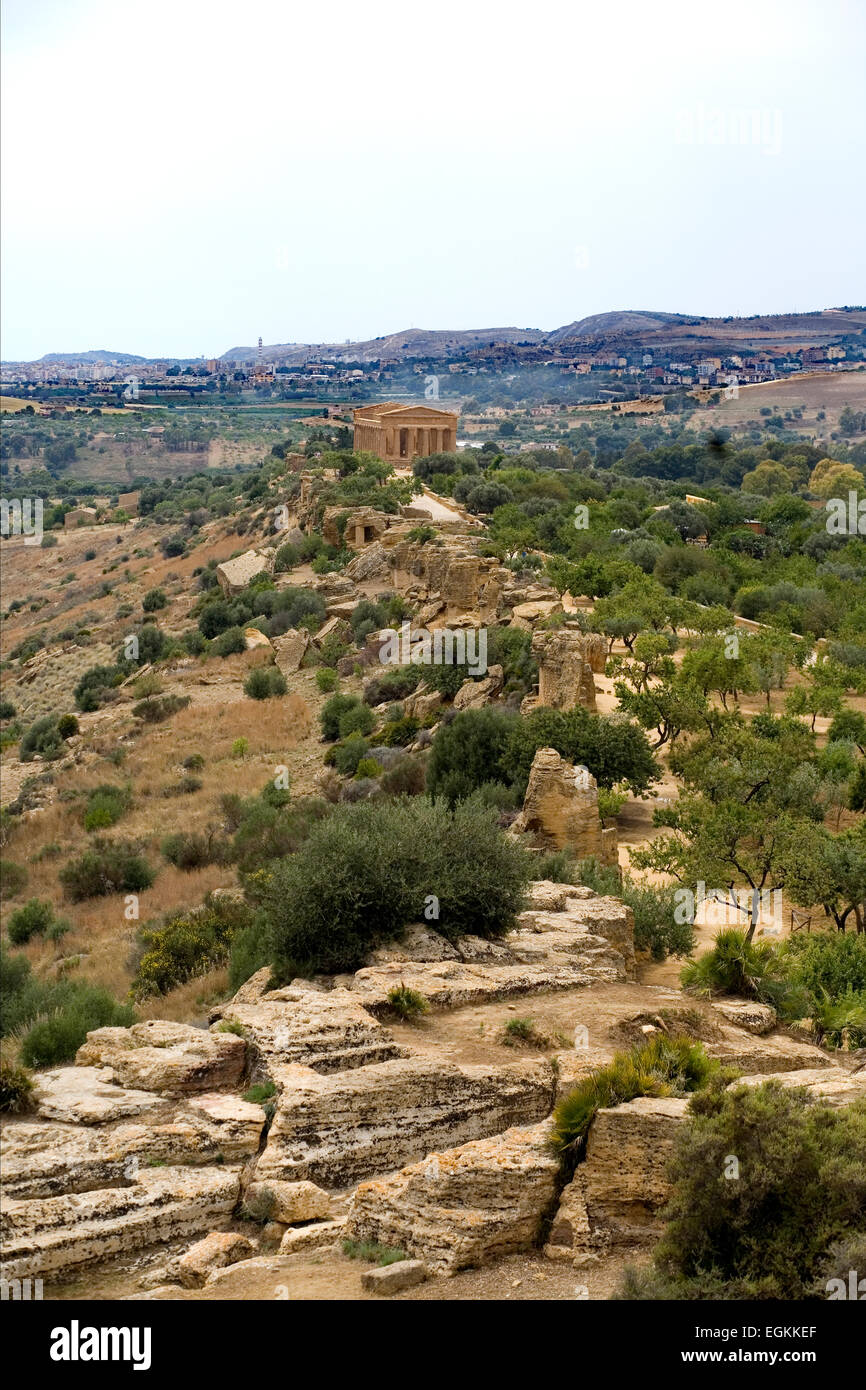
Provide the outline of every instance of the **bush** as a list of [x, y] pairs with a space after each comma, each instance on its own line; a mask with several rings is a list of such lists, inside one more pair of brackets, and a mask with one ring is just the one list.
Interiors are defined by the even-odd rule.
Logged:
[[243, 983], [259, 970], [270, 964], [270, 951], [265, 923], [259, 918], [255, 918], [250, 926], [236, 933], [231, 943], [229, 967], [229, 987], [235, 993]]
[[163, 721], [183, 709], [189, 706], [192, 697], [170, 694], [162, 697], [150, 697], [141, 701], [132, 708], [132, 715], [146, 723], [158, 723]]
[[20, 760], [26, 762], [32, 761], [37, 755], [48, 761], [55, 760], [62, 755], [64, 739], [60, 732], [58, 715], [49, 715], [35, 721], [28, 729], [22, 738], [19, 751]]
[[0, 719], [5, 720], [14, 718], [17, 712], [15, 705], [10, 701], [6, 699], [0, 699]]
[[363, 599], [355, 606], [350, 617], [350, 624], [355, 645], [360, 647], [368, 633], [380, 630], [387, 625], [387, 614], [382, 605], [367, 599]]
[[[866, 1100], [837, 1109], [801, 1090], [770, 1081], [753, 1088], [739, 1087], [693, 1099], [691, 1123], [681, 1126], [669, 1171], [673, 1185], [666, 1213], [668, 1226], [653, 1255], [654, 1268], [645, 1274], [630, 1272], [619, 1298], [802, 1300], [827, 1297], [826, 1281], [837, 1264], [842, 1242], [855, 1240], [862, 1249], [866, 1186]], [[726, 1177], [731, 1155], [736, 1156], [741, 1176], [738, 1182]]]
[[383, 770], [380, 764], [372, 757], [367, 756], [360, 759], [356, 768], [355, 773], [356, 778], [375, 779], [379, 777]]
[[121, 787], [110, 784], [105, 784], [96, 787], [89, 792], [83, 818], [84, 827], [87, 831], [108, 828], [116, 824], [129, 809], [132, 803], [132, 795], [129, 787]]
[[407, 756], [401, 758], [381, 775], [381, 789], [386, 795], [391, 797], [420, 795], [424, 793], [426, 782], [426, 770], [424, 760], [417, 756]]
[[[356, 696], [342, 693], [335, 693], [325, 704], [320, 712], [320, 723], [323, 737], [326, 741], [333, 742], [340, 736], [340, 721], [343, 715], [356, 708], [363, 708], [362, 703]], [[373, 722], [371, 718], [370, 728]]]
[[246, 641], [243, 629], [239, 626], [232, 626], [223, 631], [213, 642], [212, 649], [216, 654], [223, 658], [246, 651]]
[[344, 776], [355, 776], [361, 761], [366, 760], [370, 745], [360, 733], [354, 732], [333, 748], [333, 764], [336, 768], [337, 772]]
[[244, 692], [248, 697], [259, 700], [285, 695], [287, 691], [287, 683], [281, 671], [275, 666], [261, 666], [253, 668], [244, 684]]
[[404, 1021], [414, 1021], [430, 1010], [429, 1002], [423, 994], [401, 984], [388, 991], [387, 998], [388, 1003], [393, 1012]]
[[71, 714], [65, 714], [58, 719], [58, 732], [62, 740], [66, 740], [71, 737], [79, 733], [79, 723], [76, 717]]
[[6, 900], [18, 896], [26, 886], [28, 878], [28, 874], [25, 867], [9, 860], [0, 860], [0, 900]]
[[402, 716], [396, 719], [389, 719], [378, 737], [380, 742], [386, 747], [404, 747], [413, 743], [421, 726], [419, 720], [413, 716]]
[[617, 1053], [611, 1062], [585, 1078], [559, 1102], [554, 1112], [554, 1126], [551, 1141], [557, 1151], [575, 1159], [598, 1109], [614, 1107], [640, 1096], [682, 1096], [703, 1087], [721, 1074], [720, 1064], [707, 1056], [702, 1045], [689, 1038], [657, 1034], [627, 1051]]
[[383, 674], [372, 677], [365, 685], [363, 697], [366, 704], [372, 707], [391, 700], [402, 700], [415, 691], [420, 682], [421, 677], [417, 667], [407, 666], [392, 666], [384, 669]]
[[59, 878], [67, 897], [73, 901], [122, 892], [140, 892], [150, 887], [154, 880], [155, 873], [141, 854], [138, 845], [132, 842], [105, 840], [97, 837], [90, 849], [76, 859], [71, 861], [60, 871]]
[[806, 992], [794, 987], [786, 972], [781, 955], [772, 943], [765, 941], [748, 941], [746, 932], [738, 928], [726, 928], [717, 934], [713, 949], [683, 967], [680, 978], [683, 990], [703, 998], [729, 994], [770, 1004], [787, 1017], [804, 1015], [809, 1007]]
[[306, 797], [284, 807], [270, 804], [263, 798], [253, 798], [239, 803], [236, 813], [232, 852], [241, 874], [253, 874], [273, 860], [295, 853], [306, 840], [315, 824], [330, 812], [331, 807], [323, 798]]
[[34, 1084], [30, 1074], [26, 1068], [15, 1065], [5, 1058], [0, 1058], [0, 1113], [22, 1113], [32, 1108], [34, 1104]]
[[323, 693], [329, 693], [336, 690], [338, 683], [338, 679], [336, 671], [330, 667], [324, 666], [317, 668], [315, 675], [316, 683], [319, 690]]
[[25, 944], [33, 935], [45, 933], [55, 919], [51, 902], [33, 898], [11, 914], [8, 924], [8, 935], [11, 942], [16, 945]]
[[340, 737], [344, 739], [353, 734], [367, 735], [371, 732], [375, 723], [374, 717], [368, 706], [356, 700], [354, 704], [340, 716], [338, 725]]
[[299, 562], [300, 558], [297, 547], [287, 542], [280, 546], [276, 552], [274, 566], [275, 573], [280, 573], [288, 571], [295, 567]]
[[139, 962], [130, 992], [137, 1001], [156, 994], [163, 994], [192, 977], [203, 974], [228, 960], [232, 940], [237, 933], [249, 926], [253, 914], [245, 903], [221, 897], [216, 899], [211, 896], [199, 911], [174, 913], [159, 928], [142, 930], [141, 937], [145, 950]]
[[357, 969], [374, 946], [399, 936], [406, 925], [432, 910], [427, 919], [435, 930], [452, 939], [467, 933], [487, 938], [501, 936], [510, 928], [523, 903], [530, 870], [530, 855], [498, 831], [495, 814], [471, 802], [450, 813], [444, 806], [418, 799], [341, 805], [315, 827], [296, 855], [275, 864], [260, 894], [274, 965], [281, 976]]
[[634, 934], [635, 950], [648, 952], [654, 961], [663, 961], [669, 956], [683, 957], [691, 954], [695, 941], [693, 924], [688, 921], [678, 922], [676, 888], [672, 885], [658, 886], [642, 883], [623, 873], [615, 866], [601, 866], [592, 857], [577, 864], [577, 877], [573, 880], [591, 888], [599, 894], [617, 897], [632, 909], [635, 923]]
[[161, 845], [161, 851], [164, 857], [176, 867], [188, 871], [198, 869], [214, 863], [227, 863], [231, 856], [231, 846], [223, 839], [212, 833], [205, 835], [193, 832], [176, 832], [165, 837]]
[[83, 712], [93, 712], [113, 697], [113, 692], [129, 672], [120, 665], [108, 666], [90, 667], [82, 676], [75, 688], [74, 695], [77, 707]]
[[120, 1004], [103, 988], [81, 981], [67, 981], [68, 988], [46, 996], [43, 1001], [43, 1012], [46, 1005], [56, 1009], [50, 1017], [33, 1024], [23, 1037], [21, 1048], [21, 1060], [28, 1067], [52, 1067], [72, 1060], [91, 1030], [109, 1026], [130, 1026], [136, 1017], [131, 1006]]
[[142, 607], [145, 612], [151, 612], [163, 609], [167, 606], [167, 598], [165, 592], [160, 588], [151, 588], [144, 596], [142, 602]]

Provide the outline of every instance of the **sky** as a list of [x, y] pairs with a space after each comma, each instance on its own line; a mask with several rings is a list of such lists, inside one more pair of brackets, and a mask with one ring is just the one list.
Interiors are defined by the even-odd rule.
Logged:
[[2, 99], [2, 357], [8, 361], [99, 348], [151, 356], [216, 356], [239, 344], [362, 340], [407, 328], [554, 327], [609, 309], [642, 309], [715, 315], [790, 312], [866, 302], [866, 3], [862, 0], [731, 0], [703, 7], [690, 0], [513, 3], [509, 0], [330, 0], [319, 5], [288, 0], [147, 0], [5, 0]]

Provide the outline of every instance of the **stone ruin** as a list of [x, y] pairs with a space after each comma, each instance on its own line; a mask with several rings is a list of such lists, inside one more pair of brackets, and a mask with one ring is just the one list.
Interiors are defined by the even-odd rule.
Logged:
[[574, 767], [553, 748], [541, 748], [536, 752], [531, 769], [522, 811], [511, 827], [511, 832], [531, 834], [539, 848], [545, 850], [567, 850], [580, 860], [591, 857], [606, 865], [618, 865], [616, 828], [603, 829], [599, 815], [597, 782], [585, 767]]
[[585, 633], [577, 628], [566, 626], [554, 629], [534, 631], [532, 642], [532, 652], [539, 664], [539, 688], [537, 697], [527, 697], [525, 713], [538, 706], [566, 710], [579, 705], [594, 712], [596, 708], [596, 691], [592, 673], [604, 672], [607, 652], [607, 641], [601, 634]]

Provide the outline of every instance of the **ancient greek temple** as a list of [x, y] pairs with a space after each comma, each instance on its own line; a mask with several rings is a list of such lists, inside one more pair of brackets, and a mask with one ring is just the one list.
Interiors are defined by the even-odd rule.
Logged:
[[411, 464], [414, 457], [441, 452], [450, 452], [456, 450], [457, 413], [427, 407], [387, 402], [353, 410], [355, 450], [373, 452], [392, 465]]

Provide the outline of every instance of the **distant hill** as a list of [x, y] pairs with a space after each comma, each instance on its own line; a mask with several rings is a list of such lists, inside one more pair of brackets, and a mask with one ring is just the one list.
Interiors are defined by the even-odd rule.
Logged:
[[[290, 366], [312, 361], [346, 362], [405, 361], [421, 358], [448, 360], [485, 347], [505, 344], [547, 347], [557, 351], [570, 344], [588, 352], [617, 348], [627, 351], [676, 349], [721, 354], [775, 349], [796, 351], [802, 348], [824, 346], [845, 337], [866, 333], [866, 306], [846, 306], [802, 313], [718, 318], [661, 311], [618, 310], [577, 319], [551, 331], [530, 328], [496, 327], [468, 330], [433, 330], [410, 328], [370, 340], [347, 343], [280, 343], [263, 346], [261, 355], [266, 362]], [[121, 352], [90, 350], [80, 353], [48, 353], [39, 360], [42, 366], [113, 363], [130, 367], [158, 360]], [[259, 349], [253, 346], [238, 345], [221, 354], [220, 362], [254, 363]], [[162, 359], [185, 363], [201, 359]]]
[[[363, 342], [311, 344], [277, 344], [263, 347], [262, 354], [265, 361], [296, 365], [311, 359], [327, 361], [347, 360], [364, 362], [387, 359], [401, 360], [416, 357], [447, 357], [459, 355], [470, 349], [496, 343], [540, 343], [546, 338], [543, 330], [496, 327], [477, 330], [439, 330], [409, 329]], [[231, 348], [219, 360], [249, 362], [256, 360], [257, 348], [245, 346]]]
[[115, 352], [107, 350], [90, 350], [78, 353], [51, 353], [43, 355], [38, 361], [45, 365], [70, 366], [80, 364], [109, 364], [130, 365], [143, 364], [153, 359], [122, 352]]
[[680, 314], [629, 310], [609, 312], [587, 317], [555, 330], [546, 336], [545, 341], [556, 343], [560, 341], [602, 336], [617, 336], [624, 333], [639, 334], [663, 328], [673, 324], [695, 324], [704, 320]]
[[866, 332], [866, 309], [860, 307], [821, 310], [807, 313], [715, 318], [641, 311], [625, 311], [592, 316], [557, 329], [544, 340], [552, 344], [579, 343], [591, 350], [620, 347], [624, 350], [677, 348], [728, 353], [775, 347], [795, 351], [803, 347], [823, 346], [840, 337]]

